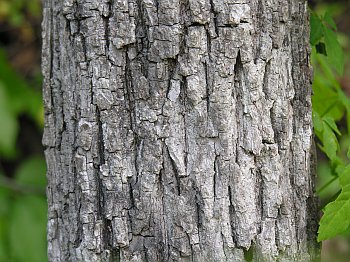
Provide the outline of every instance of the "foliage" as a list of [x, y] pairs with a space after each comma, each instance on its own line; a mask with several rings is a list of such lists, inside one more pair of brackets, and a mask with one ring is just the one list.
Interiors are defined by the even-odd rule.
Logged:
[[[31, 133], [23, 127], [23, 118], [28, 119], [39, 137], [43, 126], [43, 108], [40, 90], [40, 81], [25, 79], [11, 67], [6, 53], [14, 43], [7, 37], [15, 35], [19, 32], [33, 32], [32, 25], [28, 18], [35, 16], [36, 21], [40, 20], [40, 1], [36, 0], [31, 1], [23, 0], [1, 0], [0, 5], [0, 26], [5, 34], [0, 35], [0, 156], [0, 261], [26, 261], [33, 262], [47, 261], [46, 248], [47, 250], [46, 237], [47, 207], [45, 195], [46, 178], [45, 177], [46, 167], [43, 155], [29, 155], [33, 150], [24, 149], [23, 146], [29, 146], [20, 141], [32, 140]], [[23, 49], [28, 45], [22, 38]], [[10, 42], [10, 47], [1, 45]]]
[[[343, 143], [339, 143], [341, 136], [347, 137], [350, 132], [350, 100], [341, 88], [338, 78], [343, 74], [344, 62], [344, 56], [342, 48], [337, 39], [336, 30], [336, 25], [328, 12], [319, 17], [316, 13], [311, 12], [310, 23], [311, 27], [310, 42], [313, 47], [312, 52], [312, 60], [314, 67], [314, 77], [313, 88], [314, 94], [312, 99], [313, 105], [313, 120], [315, 133], [320, 142], [319, 147], [325, 153], [329, 160], [331, 169], [326, 183], [318, 192], [320, 196], [334, 181], [338, 182], [340, 186], [333, 197], [328, 200], [328, 203], [324, 209], [324, 214], [321, 219], [318, 233], [318, 240], [322, 241], [347, 232], [350, 224], [350, 166], [349, 162], [350, 156], [350, 148], [343, 149], [347, 145]], [[338, 127], [340, 123], [346, 117], [347, 129], [341, 132]], [[343, 154], [347, 151], [347, 155]]]
[[14, 26], [18, 26], [24, 23], [25, 23], [25, 13], [27, 13], [22, 11], [25, 10], [31, 14], [32, 15], [36, 16], [40, 16], [41, 12], [41, 7], [40, 9], [39, 1], [35, 0], [30, 1], [26, 0], [1, 0], [0, 3], [0, 19], [7, 21], [12, 25]]
[[[1, 121], [0, 136], [0, 253], [0, 261], [47, 261], [46, 250], [46, 220], [47, 206], [45, 196], [45, 187], [46, 183], [45, 174], [45, 162], [42, 156], [33, 156], [23, 158], [20, 153], [20, 149], [16, 147], [17, 143], [20, 124], [19, 119], [20, 115], [26, 115], [36, 122], [38, 127], [41, 129], [43, 125], [42, 106], [42, 99], [40, 93], [34, 89], [13, 70], [6, 59], [4, 52], [0, 49], [0, 117]], [[13, 161], [20, 161], [13, 175], [6, 173], [2, 166], [6, 159]]]
[[18, 117], [22, 114], [28, 114], [39, 126], [43, 126], [42, 101], [40, 92], [32, 88], [10, 67], [3, 51], [0, 49], [0, 118], [4, 128], [0, 128], [0, 156], [5, 157], [14, 157], [16, 154], [16, 141], [19, 129]]
[[42, 157], [31, 157], [22, 163], [22, 165], [16, 170], [14, 180], [10, 180], [1, 173], [0, 180], [0, 261], [47, 261], [46, 252], [46, 220], [47, 204], [44, 196], [45, 192], [44, 190], [46, 182], [45, 179], [45, 163]]

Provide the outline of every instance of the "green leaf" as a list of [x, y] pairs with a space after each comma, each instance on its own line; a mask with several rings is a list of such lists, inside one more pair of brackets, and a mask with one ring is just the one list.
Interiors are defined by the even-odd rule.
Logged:
[[347, 121], [346, 119], [347, 125], [347, 129], [349, 134], [350, 132], [350, 100], [346, 94], [342, 91], [340, 90], [338, 91], [339, 95], [339, 98], [342, 103], [345, 107], [346, 111], [346, 115]]
[[340, 136], [341, 136], [341, 134], [334, 120], [335, 119], [329, 116], [325, 116], [323, 119], [332, 129], [334, 131]]
[[313, 111], [318, 113], [320, 117], [330, 116], [331, 117], [336, 121], [342, 118], [344, 113], [344, 108], [343, 104], [339, 102], [338, 94], [328, 87], [323, 84], [318, 82], [320, 80], [316, 80], [315, 79], [313, 87], [314, 93], [312, 100]]
[[[46, 239], [47, 203], [44, 194], [38, 195], [10, 191], [12, 190], [5, 187], [1, 187], [1, 173], [0, 175], [0, 261], [43, 261], [47, 261], [46, 248]], [[46, 184], [45, 173], [45, 160], [41, 157], [32, 157], [27, 160], [16, 170], [15, 179], [17, 184], [24, 187], [42, 189], [43, 193]]]
[[317, 71], [315, 67], [315, 71], [313, 85], [313, 94], [312, 101], [313, 111], [318, 113], [322, 117], [328, 116], [332, 117], [336, 121], [342, 119], [344, 114], [344, 104], [339, 102], [340, 96], [339, 90], [341, 90], [339, 84], [334, 76], [334, 72], [328, 67], [327, 62], [324, 56], [320, 55], [313, 54], [318, 58], [316, 62], [322, 66], [322, 72], [317, 66]]
[[320, 222], [320, 226], [318, 232], [318, 241], [322, 241], [336, 236], [347, 230], [350, 225], [350, 185], [346, 185], [348, 186], [343, 187], [342, 191], [336, 200], [330, 203], [325, 207], [323, 215]]
[[329, 12], [326, 12], [324, 15], [323, 19], [333, 30], [337, 30], [337, 28], [336, 24], [331, 16]]
[[339, 43], [337, 39], [337, 35], [330, 29], [326, 27], [324, 27], [324, 37], [326, 46], [327, 56], [328, 59], [330, 64], [334, 67], [338, 74], [341, 75], [343, 74], [344, 60], [344, 56], [342, 48]]
[[310, 31], [310, 44], [312, 45], [316, 45], [322, 37], [323, 35], [323, 27], [322, 22], [318, 16], [313, 12], [311, 12], [310, 23], [311, 30]]
[[339, 96], [341, 101], [345, 107], [347, 120], [346, 123], [347, 121], [347, 127], [349, 134], [350, 132], [350, 99], [342, 92], [340, 93], [343, 93]]
[[314, 127], [316, 131], [321, 132], [323, 131], [323, 125], [322, 120], [318, 113], [314, 111], [313, 111], [312, 115]]
[[323, 149], [326, 154], [330, 160], [334, 160], [336, 158], [336, 154], [338, 149], [338, 141], [334, 133], [330, 127], [324, 121], [323, 126], [323, 137], [322, 141], [323, 145]]
[[333, 70], [328, 57], [323, 55], [316, 55], [316, 60], [319, 66], [319, 70], [315, 70], [315, 81], [317, 78], [320, 82], [321, 80], [327, 88], [332, 89], [338, 90], [341, 88], [339, 82], [338, 83], [338, 78], [336, 74], [334, 74], [334, 70]]
[[339, 180], [342, 187], [344, 187], [348, 185], [350, 185], [350, 164], [348, 165], [347, 165], [339, 176]]
[[18, 198], [13, 203], [13, 207], [11, 219], [11, 224], [9, 230], [9, 238], [11, 254], [11, 261], [34, 261], [41, 262], [47, 261], [46, 248], [46, 224], [47, 218], [46, 214], [47, 210], [46, 198], [28, 195], [25, 197]]

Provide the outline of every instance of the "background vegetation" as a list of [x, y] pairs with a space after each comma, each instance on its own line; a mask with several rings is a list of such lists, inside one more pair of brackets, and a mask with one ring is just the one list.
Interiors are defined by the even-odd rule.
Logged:
[[46, 248], [46, 217], [47, 207], [45, 195], [45, 164], [41, 142], [43, 123], [43, 113], [41, 97], [40, 50], [40, 34], [41, 12], [40, 0], [0, 0], [0, 261], [23, 261], [34, 262], [47, 261]]
[[[46, 180], [45, 175], [46, 170], [41, 141], [43, 122], [43, 113], [41, 97], [40, 50], [41, 46], [40, 30], [41, 16], [41, 0], [0, 0], [0, 261], [23, 261], [34, 262], [47, 261], [46, 248], [46, 217], [47, 207], [45, 195]], [[346, 261], [350, 254], [350, 107], [350, 15], [350, 1], [332, 1], [310, 1], [312, 60], [314, 66], [313, 101], [313, 117], [318, 148], [318, 173], [317, 190], [324, 213], [319, 233], [319, 241], [324, 240], [322, 252], [324, 261]]]
[[318, 233], [318, 240], [323, 242], [322, 252], [324, 261], [347, 261], [350, 254], [350, 149], [350, 63], [350, 18], [348, 14], [350, 10], [350, 1], [327, 1], [330, 3], [318, 3], [313, 5], [311, 9], [310, 23], [311, 27], [310, 42], [312, 46], [312, 63], [314, 68], [313, 95], [312, 101], [313, 105], [313, 119], [318, 151], [318, 168], [317, 193], [321, 199], [322, 216]]

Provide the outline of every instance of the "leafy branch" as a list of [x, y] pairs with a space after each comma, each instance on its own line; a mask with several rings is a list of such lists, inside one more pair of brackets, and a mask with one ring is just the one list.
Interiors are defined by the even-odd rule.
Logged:
[[316, 13], [311, 11], [310, 23], [311, 27], [310, 40], [312, 47], [312, 60], [315, 71], [314, 76], [313, 88], [314, 94], [312, 99], [313, 105], [313, 121], [315, 134], [320, 142], [319, 147], [325, 154], [328, 158], [332, 171], [327, 183], [320, 188], [317, 192], [319, 194], [330, 186], [334, 181], [338, 180], [341, 188], [335, 195], [336, 198], [329, 201], [323, 210], [324, 213], [321, 219], [318, 234], [318, 241], [325, 240], [344, 233], [349, 229], [350, 223], [350, 149], [344, 150], [348, 152], [346, 158], [342, 154], [344, 145], [340, 144], [338, 139], [342, 134], [337, 125], [339, 121], [345, 118], [347, 123], [347, 130], [343, 131], [343, 135], [350, 133], [350, 100], [342, 90], [337, 78], [343, 74], [344, 62], [344, 54], [341, 46], [337, 38], [337, 27], [330, 14], [326, 13], [322, 16], [317, 15]]

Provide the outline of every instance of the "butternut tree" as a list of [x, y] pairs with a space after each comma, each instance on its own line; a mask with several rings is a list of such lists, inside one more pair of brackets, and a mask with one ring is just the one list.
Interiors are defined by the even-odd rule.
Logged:
[[314, 161], [311, 110], [311, 81], [308, 10], [306, 0], [44, 0], [42, 69], [44, 77], [43, 92], [45, 107], [45, 127], [43, 139], [48, 167], [48, 252], [50, 261], [119, 261], [123, 262], [204, 261], [310, 261], [318, 257], [316, 238], [318, 215], [317, 200], [314, 195]]

